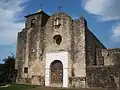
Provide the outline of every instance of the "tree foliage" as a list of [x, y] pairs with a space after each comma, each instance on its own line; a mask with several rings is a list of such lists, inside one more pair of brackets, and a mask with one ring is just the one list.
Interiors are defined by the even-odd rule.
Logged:
[[5, 65], [5, 69], [8, 71], [13, 71], [15, 68], [15, 56], [12, 54], [13, 55], [9, 56], [8, 57], [3, 59]]
[[5, 85], [7, 83], [13, 82], [15, 79], [15, 56], [13, 54], [9, 56], [8, 57], [3, 59], [4, 63], [4, 69], [5, 67], [4, 75], [3, 73], [4, 78], [2, 78], [4, 82], [2, 83]]

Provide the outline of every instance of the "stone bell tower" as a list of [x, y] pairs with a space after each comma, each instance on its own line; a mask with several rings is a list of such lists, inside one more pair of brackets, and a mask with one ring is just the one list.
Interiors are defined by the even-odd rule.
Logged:
[[44, 29], [43, 29], [45, 26], [47, 19], [48, 21], [49, 16], [46, 14], [41, 10], [37, 12], [36, 13], [25, 16], [26, 20], [25, 23], [25, 27], [22, 31], [18, 33], [17, 47], [16, 58], [17, 59], [16, 62], [16, 67], [18, 70], [18, 74], [17, 81], [22, 83], [29, 83], [36, 84], [40, 84], [40, 83], [39, 79], [44, 77], [44, 63], [42, 62], [43, 60], [44, 48], [43, 43], [44, 39], [43, 41], [44, 34], [42, 33], [44, 33]]

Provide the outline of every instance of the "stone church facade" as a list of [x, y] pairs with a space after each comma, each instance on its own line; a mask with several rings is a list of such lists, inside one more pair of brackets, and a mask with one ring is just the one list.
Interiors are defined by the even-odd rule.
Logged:
[[16, 82], [19, 83], [26, 83], [35, 85], [48, 86], [53, 86], [58, 87], [56, 86], [65, 87], [80, 87], [84, 88], [93, 87], [115, 87], [119, 88], [120, 84], [120, 77], [119, 79], [120, 72], [119, 68], [120, 56], [120, 49], [107, 49], [96, 37], [89, 29], [87, 26], [87, 21], [82, 17], [76, 20], [73, 20], [70, 16], [65, 13], [61, 12], [57, 12], [50, 16], [45, 13], [45, 12], [41, 10], [41, 11], [26, 16], [25, 27], [22, 31], [18, 33], [17, 41], [16, 62], [15, 66], [17, 70], [17, 75]]

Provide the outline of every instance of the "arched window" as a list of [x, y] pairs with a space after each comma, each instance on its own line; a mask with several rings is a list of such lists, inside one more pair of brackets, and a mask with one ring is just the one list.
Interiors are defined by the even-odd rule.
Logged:
[[58, 16], [54, 21], [54, 26], [55, 28], [59, 28], [61, 24], [60, 22], [60, 18]]
[[34, 27], [36, 23], [36, 21], [37, 20], [33, 19], [31, 21], [31, 27]]
[[62, 43], [62, 39], [61, 35], [55, 35], [53, 38], [57, 45], [60, 45], [61, 41]]

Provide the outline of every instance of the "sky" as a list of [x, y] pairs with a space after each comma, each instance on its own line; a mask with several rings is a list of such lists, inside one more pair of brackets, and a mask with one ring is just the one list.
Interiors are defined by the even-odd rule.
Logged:
[[66, 13], [72, 17], [73, 19], [77, 19], [81, 16], [82, 16], [86, 19], [88, 23], [88, 27], [107, 48], [120, 48], [120, 5], [120, 0], [0, 0], [0, 52], [0, 63], [4, 63], [3, 62], [2, 60], [13, 53], [15, 56], [16, 51], [16, 47], [17, 33], [21, 31], [24, 27], [25, 20], [24, 16], [34, 13], [40, 9], [43, 9], [45, 13], [51, 15], [57, 11], [57, 7], [62, 6], [61, 11]]

